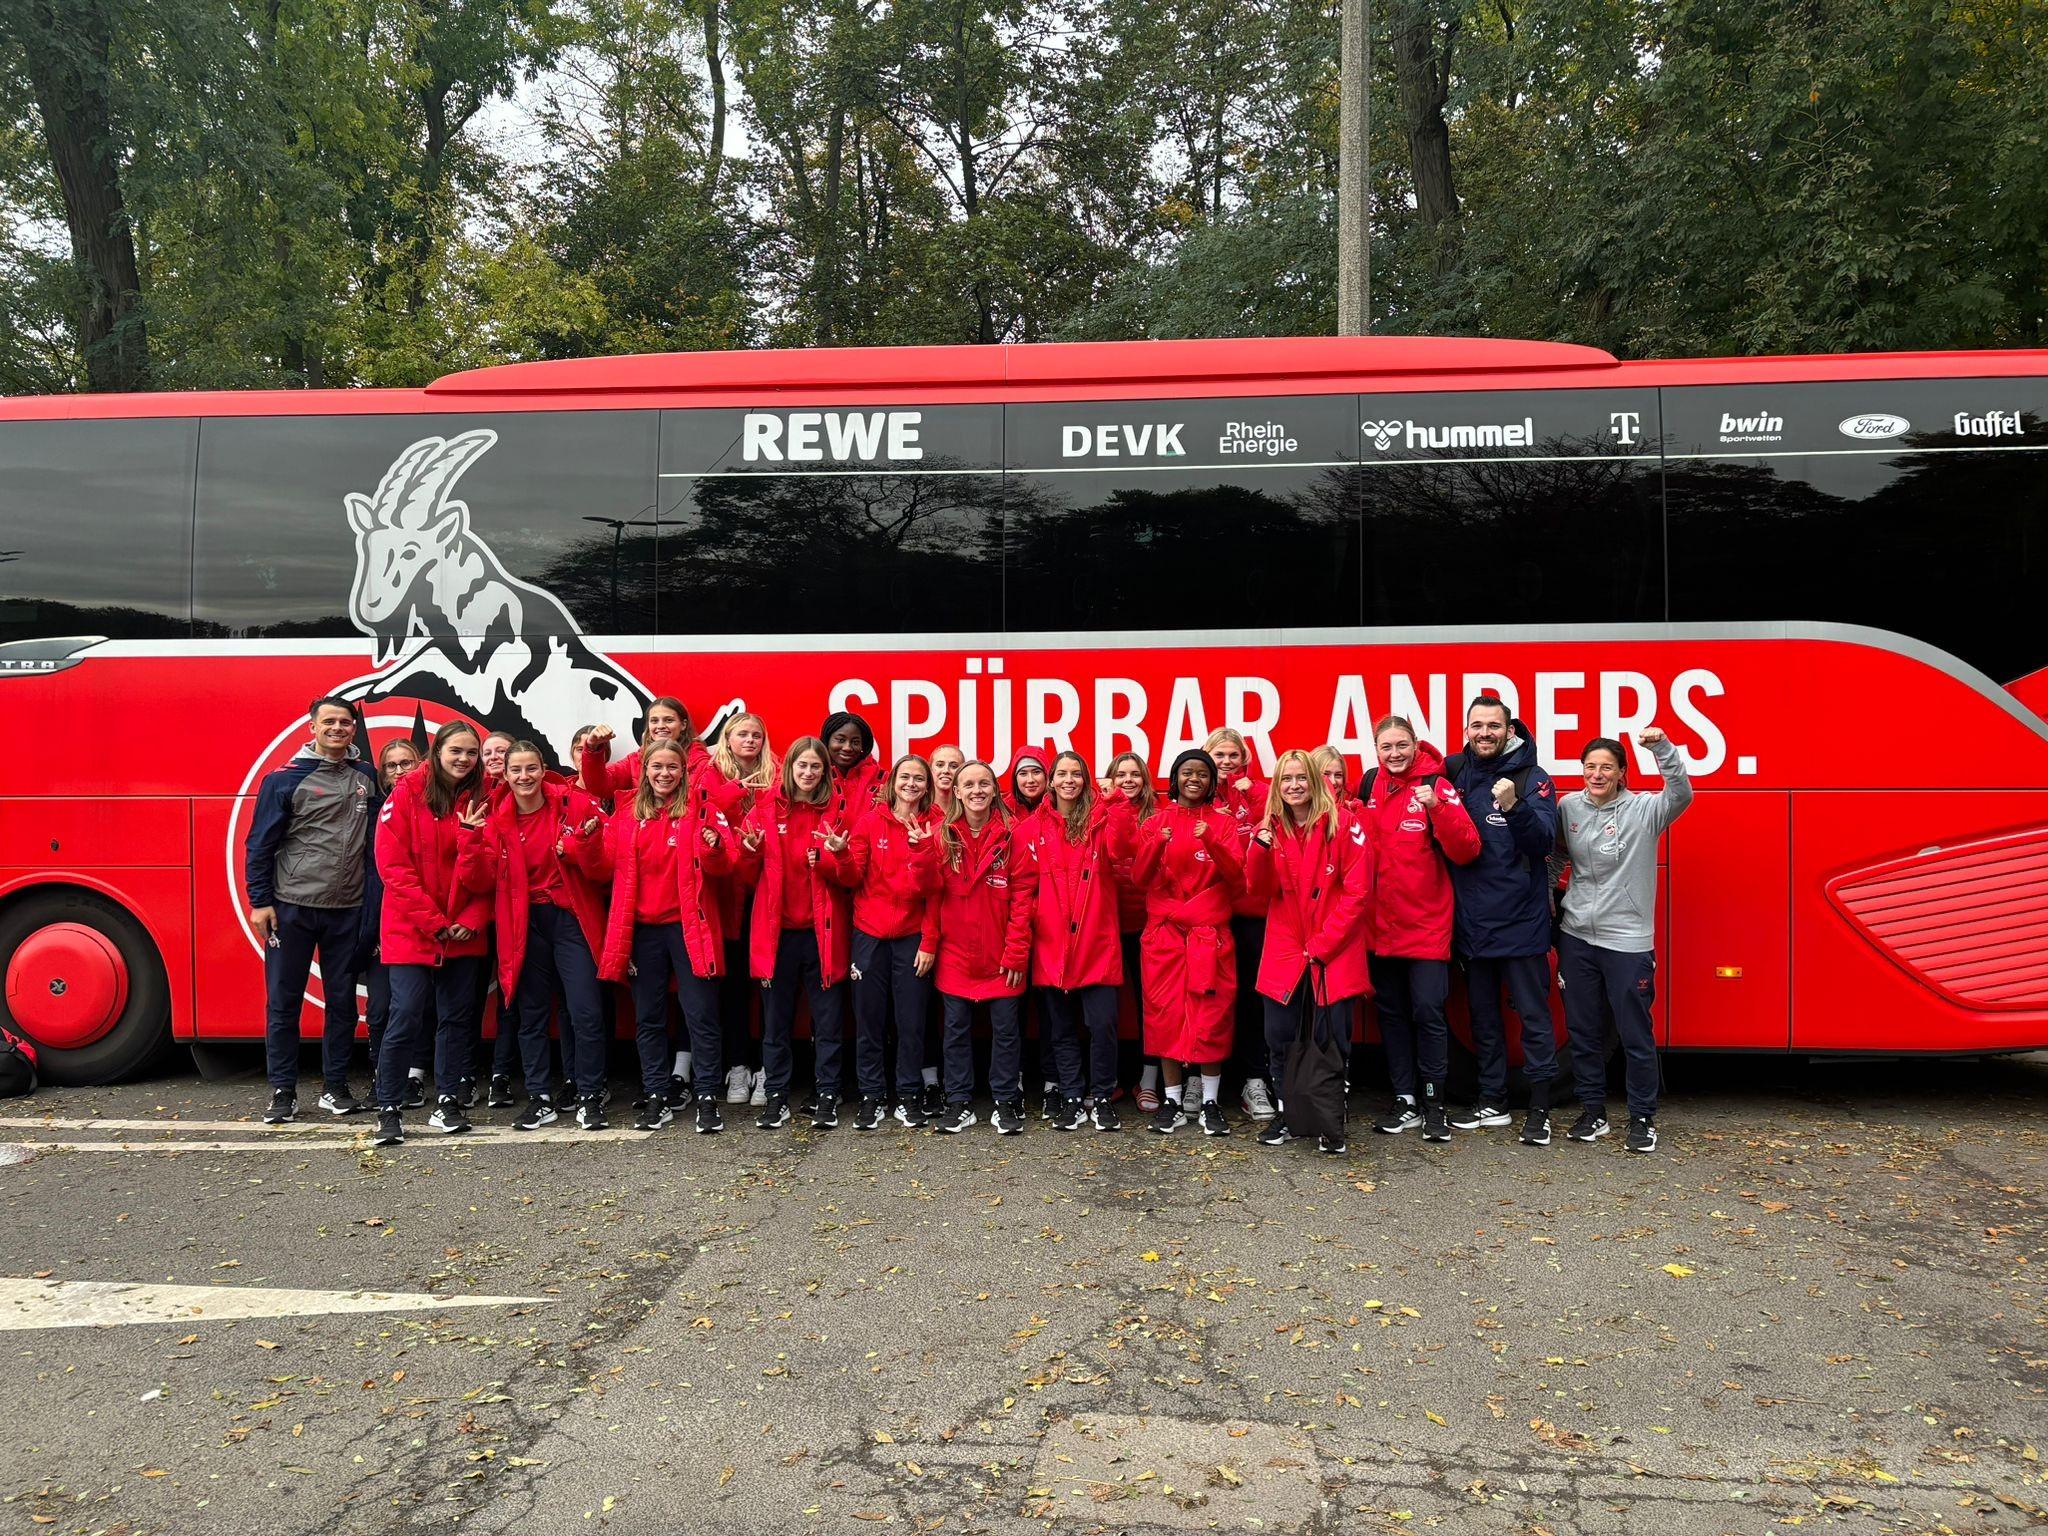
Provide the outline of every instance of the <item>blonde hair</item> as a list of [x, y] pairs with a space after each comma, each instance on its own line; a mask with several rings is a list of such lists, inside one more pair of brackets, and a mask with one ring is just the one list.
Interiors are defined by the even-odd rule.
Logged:
[[1275, 764], [1265, 812], [1268, 819], [1277, 824], [1291, 824], [1291, 815], [1281, 792], [1281, 780], [1290, 766], [1299, 766], [1310, 781], [1309, 823], [1320, 817], [1327, 821], [1329, 833], [1334, 836], [1338, 830], [1340, 809], [1311, 753], [1297, 748], [1281, 752]]
[[[821, 740], [814, 736], [803, 736], [791, 743], [780, 769], [780, 785], [784, 798], [790, 802], [823, 805], [829, 802], [833, 777], [829, 753]], [[793, 769], [797, 760], [808, 751], [819, 758], [823, 771], [815, 792], [807, 796], [799, 790], [794, 780]]]
[[[728, 719], [721, 728], [719, 739], [711, 754], [713, 763], [726, 778], [750, 790], [758, 791], [773, 788], [777, 782], [780, 764], [772, 749], [765, 723], [760, 716], [751, 712], [743, 712]], [[762, 746], [759, 758], [752, 770], [744, 769], [732, 752], [730, 741], [733, 728], [743, 722], [752, 722], [762, 733]]]
[[683, 767], [683, 777], [668, 804], [666, 814], [673, 818], [680, 815], [688, 788], [688, 756], [686, 747], [674, 739], [654, 739], [643, 744], [638, 755], [640, 772], [634, 795], [633, 812], [637, 819], [644, 821], [653, 820], [663, 808], [646, 769], [652, 757], [662, 753], [673, 753]]
[[1419, 743], [1420, 739], [1411, 721], [1406, 717], [1395, 715], [1388, 715], [1380, 719], [1373, 728], [1373, 739], [1376, 745], [1379, 737], [1391, 728], [1398, 728], [1408, 735], [1410, 739]]
[[1308, 753], [1309, 760], [1318, 773], [1326, 778], [1329, 772], [1334, 769], [1339, 781], [1343, 785], [1346, 795], [1350, 793], [1350, 777], [1348, 767], [1343, 754], [1334, 746], [1326, 744], [1315, 748]]
[[1111, 780], [1113, 786], [1118, 766], [1126, 761], [1134, 762], [1140, 769], [1140, 792], [1134, 799], [1138, 823], [1142, 824], [1158, 811], [1158, 795], [1152, 780], [1150, 768], [1139, 754], [1127, 751], [1112, 758], [1105, 775]]
[[1250, 755], [1243, 737], [1235, 728], [1221, 727], [1211, 732], [1204, 742], [1203, 751], [1212, 756], [1217, 745], [1227, 742], [1235, 746], [1248, 764]]

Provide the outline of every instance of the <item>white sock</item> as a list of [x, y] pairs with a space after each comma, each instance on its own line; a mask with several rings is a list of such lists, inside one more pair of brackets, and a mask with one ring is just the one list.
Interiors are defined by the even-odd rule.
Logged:
[[934, 1066], [927, 1066], [922, 1069], [922, 1080], [926, 1086], [937, 1086], [939, 1082], [939, 1069]]
[[1140, 1087], [1144, 1089], [1157, 1089], [1160, 1077], [1160, 1070], [1157, 1061], [1147, 1061], [1143, 1066], [1141, 1073]]
[[1165, 1086], [1163, 1093], [1165, 1099], [1177, 1105], [1183, 1104], [1183, 1084], [1170, 1084]]
[[1221, 1074], [1201, 1074], [1202, 1096], [1205, 1104], [1219, 1101]]
[[676, 1053], [674, 1061], [673, 1076], [688, 1077], [690, 1073], [692, 1056], [688, 1050]]
[[424, 1080], [426, 1074], [424, 1068], [415, 1067], [408, 1069], [408, 1077], [415, 1080]]

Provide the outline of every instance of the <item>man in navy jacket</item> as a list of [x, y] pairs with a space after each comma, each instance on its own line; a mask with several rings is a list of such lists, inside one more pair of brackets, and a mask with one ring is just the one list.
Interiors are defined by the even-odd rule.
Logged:
[[282, 1124], [295, 1118], [302, 1001], [317, 952], [327, 993], [321, 1108], [336, 1116], [358, 1110], [346, 1073], [356, 1025], [355, 988], [362, 912], [366, 888], [374, 777], [355, 752], [356, 718], [351, 704], [332, 697], [316, 700], [310, 709], [310, 739], [285, 766], [266, 775], [259, 787], [245, 844], [245, 875], [252, 926], [265, 945], [267, 1069], [273, 1096], [264, 1121]]
[[1479, 1065], [1479, 1095], [1471, 1110], [1451, 1117], [1453, 1126], [1468, 1130], [1509, 1124], [1505, 1025], [1501, 1005], [1503, 988], [1520, 1022], [1524, 1066], [1532, 1096], [1520, 1139], [1534, 1146], [1550, 1142], [1549, 1103], [1557, 1068], [1549, 995], [1552, 910], [1547, 859], [1555, 843], [1558, 815], [1555, 784], [1538, 760], [1530, 732], [1497, 697], [1482, 694], [1467, 707], [1465, 749], [1445, 765], [1482, 836], [1479, 859], [1451, 869], [1456, 898], [1455, 943], [1466, 969], [1469, 1018]]

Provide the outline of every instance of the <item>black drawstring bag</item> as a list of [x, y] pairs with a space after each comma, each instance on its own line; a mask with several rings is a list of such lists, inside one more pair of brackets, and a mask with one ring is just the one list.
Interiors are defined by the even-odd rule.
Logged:
[[0, 1027], [0, 1098], [30, 1095], [36, 1091], [38, 1083], [35, 1049], [31, 1043]]
[[1345, 1056], [1331, 1030], [1316, 1030], [1315, 989], [1309, 976], [1304, 978], [1295, 1001], [1300, 1020], [1296, 1037], [1288, 1052], [1282, 1086], [1283, 1119], [1290, 1134], [1298, 1137], [1319, 1136], [1341, 1141], [1345, 1136], [1347, 1101]]

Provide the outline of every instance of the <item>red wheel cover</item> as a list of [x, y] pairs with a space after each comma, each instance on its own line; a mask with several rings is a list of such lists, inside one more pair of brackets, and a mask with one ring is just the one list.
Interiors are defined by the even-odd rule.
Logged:
[[78, 1049], [101, 1039], [118, 1021], [126, 1005], [129, 988], [128, 970], [116, 943], [106, 935], [88, 925], [66, 922], [49, 925], [30, 934], [20, 945], [8, 963], [5, 985], [8, 1007], [14, 1021], [35, 1043], [54, 1049]]

